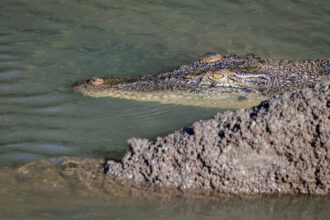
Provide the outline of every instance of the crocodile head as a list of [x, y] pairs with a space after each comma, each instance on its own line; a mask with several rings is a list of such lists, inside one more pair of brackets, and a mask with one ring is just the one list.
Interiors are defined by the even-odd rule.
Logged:
[[210, 71], [206, 71], [182, 74], [173, 76], [169, 75], [163, 75], [146, 77], [146, 76], [134, 79], [133, 78], [119, 79], [107, 79], [94, 77], [88, 80], [81, 81], [72, 87], [74, 90], [85, 95], [97, 97], [107, 96], [111, 96], [116, 93], [135, 92], [144, 93], [142, 92], [153, 93], [169, 92], [176, 93], [192, 93], [190, 94], [199, 93], [219, 94], [228, 93], [253, 93], [265, 88], [271, 83], [271, 78], [265, 74], [253, 74], [245, 72], [239, 72], [226, 69], [220, 69], [222, 70]]
[[95, 97], [111, 97], [143, 101], [159, 102], [165, 104], [175, 104], [224, 108], [228, 108], [249, 107], [257, 104], [261, 101], [266, 99], [267, 97], [259, 94], [257, 89], [263, 89], [270, 81], [269, 77], [263, 74], [251, 74], [235, 72], [223, 68], [222, 70], [185, 74], [179, 78], [175, 77], [165, 76], [142, 77], [137, 79], [125, 78], [127, 79], [112, 79], [98, 78], [94, 77], [88, 80], [81, 81], [72, 87], [74, 90], [85, 95]]
[[[94, 77], [88, 80], [84, 80], [79, 82], [73, 86], [74, 90], [85, 95], [96, 97], [103, 97], [107, 96], [144, 101], [155, 101], [165, 103], [172, 103], [194, 105], [205, 105], [205, 103], [213, 103], [206, 106], [215, 106], [213, 102], [218, 102], [229, 97], [232, 99], [247, 100], [252, 104], [256, 104], [261, 100], [268, 98], [268, 95], [280, 87], [285, 89], [309, 83], [319, 78], [320, 73], [328, 68], [328, 59], [321, 63], [317, 61], [262, 60], [255, 55], [237, 56], [223, 56], [213, 53], [208, 53], [196, 62], [189, 65], [183, 65], [179, 68], [173, 71], [152, 75], [146, 75], [133, 78], [98, 78]], [[256, 97], [257, 102], [252, 102], [245, 97]], [[245, 106], [240, 103], [241, 107]]]

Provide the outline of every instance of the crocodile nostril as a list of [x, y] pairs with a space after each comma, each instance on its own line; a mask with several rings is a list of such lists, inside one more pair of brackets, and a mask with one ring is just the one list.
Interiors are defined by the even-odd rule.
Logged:
[[104, 83], [104, 79], [95, 77], [91, 78], [88, 82], [88, 84], [95, 86], [103, 85]]

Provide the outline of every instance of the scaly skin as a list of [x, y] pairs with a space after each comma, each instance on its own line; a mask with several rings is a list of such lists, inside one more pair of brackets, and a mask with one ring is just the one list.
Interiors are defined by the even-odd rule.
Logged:
[[[240, 107], [254, 105], [273, 94], [287, 90], [308, 85], [317, 81], [326, 80], [330, 80], [330, 59], [310, 60], [294, 61], [270, 59], [262, 60], [254, 54], [250, 54], [245, 56], [223, 56], [213, 53], [208, 53], [198, 61], [188, 65], [183, 65], [174, 71], [152, 75], [146, 75], [134, 78], [123, 78], [119, 79], [111, 78], [107, 79], [103, 78], [93, 78], [79, 82], [73, 86], [74, 90], [88, 96], [99, 97], [109, 96], [142, 101], [155, 101], [165, 103], [172, 103], [192, 105], [201, 105], [213, 107], [220, 107], [219, 102], [231, 100], [245, 101], [246, 103], [240, 103]], [[235, 107], [235, 103], [229, 103], [229, 107]]]

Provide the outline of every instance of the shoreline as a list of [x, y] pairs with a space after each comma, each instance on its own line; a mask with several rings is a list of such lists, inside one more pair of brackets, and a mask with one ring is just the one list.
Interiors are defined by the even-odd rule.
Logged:
[[277, 95], [255, 107], [219, 113], [210, 120], [202, 120], [179, 130], [163, 138], [159, 137], [154, 141], [132, 137], [128, 142], [130, 149], [120, 162], [107, 161], [106, 172], [109, 177], [125, 182], [129, 181], [137, 183], [149, 184], [153, 186], [176, 188], [180, 190], [190, 189], [200, 191], [212, 191], [217, 193], [233, 195], [286, 194], [304, 194], [327, 195], [330, 190], [330, 127], [330, 110], [330, 92], [330, 82], [316, 83], [310, 87]]
[[[178, 197], [188, 201], [206, 201], [236, 199], [244, 199], [248, 200], [272, 196], [305, 194], [312, 195], [329, 195], [330, 187], [330, 129], [328, 125], [330, 121], [330, 81], [322, 83], [316, 84], [308, 88], [277, 95], [255, 107], [219, 113], [209, 120], [201, 120], [165, 136], [152, 141], [145, 139], [132, 138], [127, 141], [130, 148], [121, 161], [64, 157], [34, 161], [15, 167], [1, 167], [0, 177], [4, 180], [5, 191], [19, 190], [55, 192], [63, 193], [67, 190], [73, 190], [80, 195], [88, 195], [99, 196], [106, 199], [110, 195], [122, 197], [128, 197], [175, 202]], [[7, 178], [16, 183], [11, 186], [6, 186]]]

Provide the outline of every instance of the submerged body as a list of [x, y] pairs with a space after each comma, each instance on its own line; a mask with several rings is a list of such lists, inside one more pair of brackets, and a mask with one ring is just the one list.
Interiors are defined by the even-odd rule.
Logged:
[[120, 79], [112, 78], [107, 79], [103, 78], [93, 78], [79, 82], [73, 86], [74, 90], [88, 96], [99, 97], [104, 97], [108, 96], [113, 97], [143, 101], [154, 101], [164, 103], [169, 103], [191, 105], [197, 105], [213, 107], [226, 107], [230, 108], [243, 107], [248, 107], [257, 104], [262, 100], [266, 99], [272, 94], [291, 89], [304, 86], [319, 81], [330, 79], [330, 59], [294, 61], [270, 59], [262, 60], [254, 54], [243, 56], [223, 56], [213, 53], [208, 53], [196, 62], [189, 65], [183, 65], [174, 71], [152, 75], [146, 75], [134, 78], [124, 78]]

